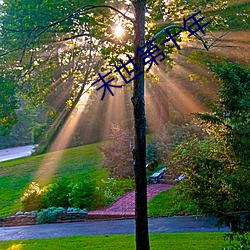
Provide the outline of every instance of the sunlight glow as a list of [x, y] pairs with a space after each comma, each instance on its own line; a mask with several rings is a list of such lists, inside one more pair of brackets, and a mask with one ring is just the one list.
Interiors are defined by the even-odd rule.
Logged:
[[121, 37], [124, 33], [124, 28], [119, 24], [118, 24], [115, 29], [114, 33], [116, 37]]
[[36, 178], [35, 178], [39, 183], [46, 184], [50, 181], [51, 178], [55, 173], [63, 156], [64, 152], [64, 149], [66, 149], [70, 142], [72, 138], [77, 125], [81, 116], [83, 110], [85, 109], [89, 96], [87, 93], [84, 93], [79, 102], [72, 112], [70, 116], [67, 120], [63, 126], [63, 127], [55, 139], [51, 146], [49, 150], [50, 153], [47, 154], [42, 163], [39, 169], [36, 174]]

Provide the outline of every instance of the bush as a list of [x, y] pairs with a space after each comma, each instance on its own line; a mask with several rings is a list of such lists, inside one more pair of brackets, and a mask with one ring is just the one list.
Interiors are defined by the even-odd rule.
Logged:
[[96, 209], [104, 207], [110, 204], [117, 198], [114, 194], [112, 190], [116, 184], [116, 180], [113, 178], [104, 178], [106, 179], [101, 179], [96, 182], [94, 191], [93, 196], [93, 201], [94, 209]]
[[70, 182], [69, 180], [65, 178], [62, 178], [57, 181], [49, 185], [45, 188], [44, 197], [44, 201], [45, 207], [49, 207], [53, 206], [60, 207], [68, 207], [69, 205], [69, 200], [68, 202], [69, 195], [71, 188]]
[[58, 214], [64, 212], [64, 208], [60, 207], [50, 207], [46, 209], [43, 209], [39, 212], [38, 212], [36, 220], [36, 224], [43, 224], [55, 222], [57, 219]]
[[91, 207], [92, 205], [92, 196], [94, 192], [94, 187], [93, 182], [90, 181], [86, 179], [72, 186], [72, 190], [70, 191], [68, 200], [70, 205], [74, 207], [80, 208]]
[[120, 179], [116, 179], [116, 185], [113, 186], [114, 190], [113, 188], [113, 193], [118, 197], [131, 190], [134, 190], [134, 179], [132, 178], [118, 178]]
[[[226, 233], [225, 239], [228, 239], [230, 243], [231, 246], [229, 247], [223, 248], [223, 250], [250, 250], [250, 241], [247, 233], [242, 234], [236, 233], [228, 233], [227, 235]], [[234, 242], [236, 239], [237, 243], [235, 244], [233, 244], [233, 240]]]
[[29, 186], [28, 190], [27, 190], [21, 198], [22, 205], [22, 209], [25, 211], [29, 211], [38, 210], [42, 208], [44, 203], [43, 202], [43, 195], [45, 190], [39, 186], [39, 184], [35, 182], [32, 182]]
[[96, 185], [93, 196], [93, 204], [95, 209], [100, 208], [106, 206], [110, 204], [122, 195], [127, 192], [134, 189], [134, 180], [131, 178], [121, 178], [117, 179], [111, 178], [105, 178], [107, 179], [102, 179], [96, 182]]

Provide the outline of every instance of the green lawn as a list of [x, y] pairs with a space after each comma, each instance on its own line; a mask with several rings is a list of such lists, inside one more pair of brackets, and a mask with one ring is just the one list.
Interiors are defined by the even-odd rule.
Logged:
[[[111, 235], [107, 236], [78, 236], [63, 238], [32, 240], [13, 241], [3, 242], [0, 243], [0, 250], [51, 250], [55, 249], [56, 250], [75, 250], [84, 249], [88, 250], [93, 249], [109, 250], [111, 249], [128, 250], [135, 249], [135, 235]], [[223, 240], [224, 233], [169, 233], [167, 234], [150, 234], [150, 240], [151, 250], [214, 250], [222, 250], [222, 247], [228, 246], [228, 242]]]
[[[41, 166], [44, 159], [49, 154], [34, 156], [0, 163], [0, 218], [11, 214], [21, 209], [21, 205], [20, 198], [23, 194], [25, 190], [32, 181], [38, 181], [35, 177], [36, 172]], [[89, 175], [93, 176], [98, 179], [106, 177], [108, 173], [104, 169], [103, 171], [98, 168], [102, 160], [102, 156], [97, 147], [101, 143], [96, 143], [70, 149], [64, 151], [63, 156], [57, 167], [56, 171], [51, 180], [56, 179], [62, 176], [76, 182], [81, 180], [84, 176]], [[176, 201], [176, 196], [171, 189], [156, 196], [149, 204], [149, 216], [156, 216], [170, 214], [170, 215], [181, 210]], [[50, 157], [55, 157], [59, 153], [55, 152], [56, 153], [49, 153]]]
[[[16, 211], [20, 210], [21, 206], [20, 197], [23, 195], [24, 191], [32, 181], [37, 181], [35, 177], [37, 170], [41, 167], [43, 159], [46, 157], [46, 154], [43, 155], [33, 156], [26, 158], [4, 162], [0, 162], [0, 217], [6, 216]], [[102, 175], [107, 175], [107, 171], [100, 171], [98, 168], [102, 160], [102, 156], [97, 147], [101, 143], [96, 143], [70, 149], [64, 151], [61, 159], [57, 166], [50, 166], [52, 167], [56, 167], [56, 170], [52, 177], [52, 180], [63, 176], [73, 181], [80, 181], [86, 174], [95, 176], [98, 172], [98, 176]], [[52, 157], [57, 155], [56, 151], [55, 153], [50, 153]]]
[[199, 214], [197, 207], [196, 207], [190, 202], [188, 202], [184, 199], [176, 192], [175, 187], [174, 187], [162, 192], [151, 199], [148, 204], [148, 215], [152, 217], [155, 217], [165, 215], [174, 215], [178, 212], [182, 212], [188, 215], [195, 215]]

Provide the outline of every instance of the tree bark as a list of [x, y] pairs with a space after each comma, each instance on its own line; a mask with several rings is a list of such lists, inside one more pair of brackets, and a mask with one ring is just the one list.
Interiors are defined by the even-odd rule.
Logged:
[[[136, 250], [149, 250], [148, 224], [147, 211], [147, 192], [146, 169], [146, 122], [145, 113], [144, 90], [144, 73], [137, 77], [134, 81], [132, 103], [133, 103], [134, 115], [135, 139], [135, 145], [133, 151], [135, 182], [135, 205], [136, 227]], [[144, 65], [141, 57], [136, 53], [138, 48], [142, 47], [145, 43], [145, 20], [146, 4], [146, 0], [137, 0], [132, 2], [135, 8], [134, 34], [134, 46], [135, 64], [138, 70], [135, 71], [135, 75], [139, 74], [140, 72], [144, 72]]]

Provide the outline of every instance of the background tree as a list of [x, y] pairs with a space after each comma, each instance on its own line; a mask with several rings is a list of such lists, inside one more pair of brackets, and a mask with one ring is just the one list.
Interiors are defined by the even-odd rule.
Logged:
[[17, 121], [17, 117], [16, 110], [18, 106], [18, 102], [16, 94], [16, 85], [11, 81], [12, 80], [7, 78], [7, 76], [2, 74], [0, 78], [0, 101], [1, 99], [0, 106], [0, 136], [6, 135], [10, 133], [12, 127]]
[[124, 178], [133, 177], [134, 173], [133, 172], [133, 160], [131, 148], [132, 146], [132, 136], [127, 128], [123, 128], [117, 124], [113, 124], [111, 128], [111, 133], [110, 137], [111, 141], [106, 143], [100, 147], [100, 151], [104, 154], [105, 158], [102, 164], [102, 167], [108, 169], [112, 178]]
[[[210, 134], [203, 141], [196, 138], [184, 142], [172, 156], [170, 166], [173, 173], [185, 173], [185, 179], [180, 187], [187, 197], [195, 201], [202, 212], [210, 215], [214, 215], [220, 219], [220, 221], [230, 227], [232, 231], [236, 231], [241, 233], [249, 229], [250, 189], [249, 173], [250, 161], [249, 141], [250, 135], [250, 119], [249, 115], [250, 107], [250, 71], [238, 64], [227, 62], [224, 62], [210, 65], [211, 70], [215, 72], [221, 84], [221, 89], [219, 93], [217, 105], [214, 113], [198, 114], [196, 116], [200, 125]], [[244, 210], [245, 214], [237, 213]]]

